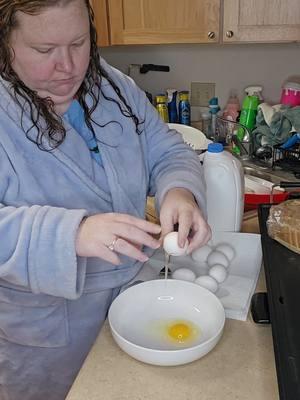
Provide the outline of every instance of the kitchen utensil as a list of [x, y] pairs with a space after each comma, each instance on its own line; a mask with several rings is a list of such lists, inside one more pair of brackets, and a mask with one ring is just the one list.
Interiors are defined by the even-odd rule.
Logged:
[[[140, 361], [151, 364], [166, 366], [186, 364], [202, 357], [214, 348], [222, 335], [225, 322], [225, 312], [220, 300], [208, 290], [193, 283], [184, 281], [159, 279], [141, 283], [130, 287], [121, 293], [113, 302], [109, 311], [108, 318], [112, 334], [116, 342], [127, 354]], [[187, 339], [182, 344], [167, 335], [170, 324], [179, 325], [181, 320], [188, 325], [195, 327], [191, 340]]]

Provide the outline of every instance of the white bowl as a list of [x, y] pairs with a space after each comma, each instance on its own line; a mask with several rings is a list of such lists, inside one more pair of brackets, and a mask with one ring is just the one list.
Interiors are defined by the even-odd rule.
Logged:
[[[212, 293], [206, 289], [193, 283], [184, 281], [159, 279], [141, 283], [130, 287], [119, 295], [113, 302], [109, 310], [108, 319], [113, 337], [122, 350], [137, 360], [154, 365], [169, 366], [185, 364], [201, 358], [214, 348], [222, 335], [225, 322], [225, 314], [223, 306], [219, 299]], [[190, 338], [182, 343], [172, 339], [167, 333], [167, 327], [178, 323], [187, 324], [194, 333]]]

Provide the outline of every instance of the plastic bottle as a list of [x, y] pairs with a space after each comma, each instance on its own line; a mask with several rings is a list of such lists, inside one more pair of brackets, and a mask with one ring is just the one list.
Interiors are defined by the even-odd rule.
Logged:
[[179, 113], [178, 111], [179, 117], [179, 122], [180, 124], [189, 125], [191, 124], [191, 114], [189, 98], [189, 92], [187, 91], [181, 91], [179, 94], [179, 106], [178, 104]]
[[177, 103], [177, 90], [175, 89], [168, 89], [166, 90], [167, 94], [168, 104], [167, 102], [168, 108], [169, 122], [172, 123], [176, 123], [178, 122]]
[[[257, 110], [260, 103], [262, 99], [261, 96], [262, 86], [250, 86], [245, 89], [246, 95], [244, 99], [242, 104], [242, 108], [240, 116], [239, 121], [242, 125], [246, 126], [250, 132], [252, 131], [255, 126]], [[241, 141], [244, 137], [239, 137], [239, 131], [238, 133], [238, 137]]]
[[244, 208], [244, 175], [242, 166], [239, 160], [230, 153], [225, 151], [221, 143], [210, 143], [203, 159], [204, 174], [206, 185], [206, 194], [207, 206], [208, 222], [211, 227], [212, 231], [228, 231], [237, 232], [241, 230]]
[[211, 114], [207, 111], [208, 112], [203, 112], [201, 113], [202, 125], [202, 132], [207, 136], [205, 137], [209, 138], [210, 132]]
[[282, 88], [282, 92], [280, 102], [282, 104], [289, 105], [292, 107], [299, 106], [300, 104], [300, 84], [296, 82], [286, 82]]
[[[262, 100], [261, 94], [262, 88], [261, 86], [252, 86], [245, 88], [246, 95], [244, 98], [242, 105], [242, 109], [240, 115], [239, 122], [244, 126], [251, 132], [255, 126], [258, 106]], [[245, 135], [245, 131], [243, 128], [239, 128], [237, 132], [237, 136], [240, 141], [242, 141]], [[237, 144], [233, 148], [233, 152], [236, 154], [240, 154], [240, 150]]]
[[231, 93], [228, 100], [226, 105], [223, 111], [222, 117], [230, 121], [237, 121], [239, 114], [240, 109], [240, 105], [239, 100], [236, 94], [232, 93]]
[[210, 139], [215, 140], [216, 136], [216, 120], [217, 114], [220, 109], [218, 102], [218, 98], [216, 97], [214, 97], [209, 100], [209, 111], [211, 115], [210, 131], [209, 136]]
[[160, 115], [163, 120], [167, 123], [169, 122], [168, 111], [167, 102], [167, 98], [165, 95], [161, 94], [156, 96], [156, 108]]

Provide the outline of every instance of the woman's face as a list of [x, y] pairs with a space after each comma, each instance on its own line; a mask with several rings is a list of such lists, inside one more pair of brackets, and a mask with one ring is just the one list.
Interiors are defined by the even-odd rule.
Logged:
[[68, 107], [78, 90], [85, 76], [89, 64], [90, 54], [90, 29], [88, 11], [83, 0], [75, 0], [64, 6], [58, 6], [45, 9], [38, 15], [33, 15], [17, 12], [18, 28], [11, 33], [10, 44], [14, 52], [13, 69], [26, 86], [35, 91], [43, 98], [49, 97], [53, 100], [57, 112], [63, 113]]

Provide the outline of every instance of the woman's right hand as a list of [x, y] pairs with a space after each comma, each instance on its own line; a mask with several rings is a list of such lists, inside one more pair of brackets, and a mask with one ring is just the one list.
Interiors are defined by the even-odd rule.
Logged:
[[[84, 218], [79, 227], [76, 239], [76, 255], [84, 257], [99, 257], [115, 265], [120, 265], [120, 260], [117, 253], [128, 256], [142, 262], [148, 261], [148, 257], [141, 251], [143, 245], [156, 249], [160, 246], [160, 241], [151, 236], [160, 233], [161, 227], [153, 223], [147, 221], [127, 214], [113, 213], [103, 213]], [[113, 246], [113, 250], [108, 247]]]

